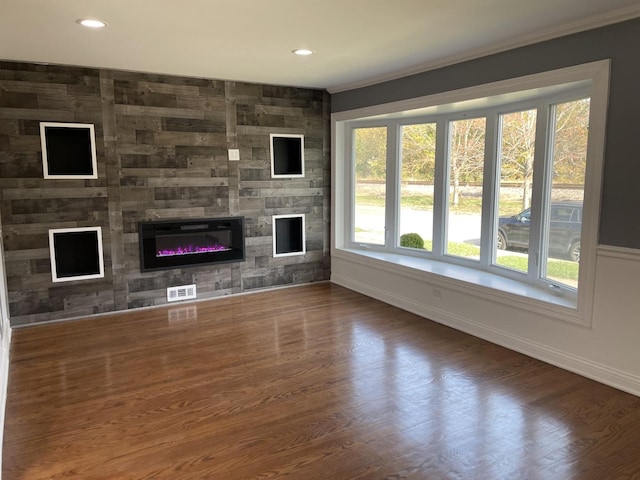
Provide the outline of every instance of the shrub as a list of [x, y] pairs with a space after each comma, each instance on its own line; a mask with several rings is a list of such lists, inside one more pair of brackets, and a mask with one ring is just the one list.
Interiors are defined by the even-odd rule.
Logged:
[[416, 233], [407, 233], [400, 236], [400, 246], [418, 249], [424, 249], [424, 241], [420, 235]]

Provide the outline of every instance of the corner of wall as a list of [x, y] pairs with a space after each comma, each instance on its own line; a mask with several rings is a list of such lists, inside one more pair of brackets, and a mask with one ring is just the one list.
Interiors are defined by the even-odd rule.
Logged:
[[0, 479], [2, 475], [2, 453], [5, 418], [6, 405], [8, 385], [9, 365], [9, 357], [11, 337], [11, 328], [10, 330], [8, 319], [3, 316], [2, 321], [2, 339], [0, 345]]

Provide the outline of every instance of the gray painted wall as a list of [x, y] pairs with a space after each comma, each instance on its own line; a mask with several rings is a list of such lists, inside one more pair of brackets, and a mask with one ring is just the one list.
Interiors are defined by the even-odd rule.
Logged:
[[605, 59], [612, 59], [606, 140], [605, 161], [599, 243], [608, 245], [640, 249], [640, 225], [636, 211], [640, 201], [640, 129], [638, 122], [640, 106], [640, 19], [625, 22], [528, 46], [379, 84], [334, 94], [331, 98], [332, 113], [428, 95]]

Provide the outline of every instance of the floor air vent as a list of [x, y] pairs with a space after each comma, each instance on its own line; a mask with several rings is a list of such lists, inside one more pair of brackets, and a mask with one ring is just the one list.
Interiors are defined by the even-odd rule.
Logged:
[[172, 302], [196, 298], [196, 285], [194, 284], [192, 285], [169, 287], [167, 289], [167, 301]]

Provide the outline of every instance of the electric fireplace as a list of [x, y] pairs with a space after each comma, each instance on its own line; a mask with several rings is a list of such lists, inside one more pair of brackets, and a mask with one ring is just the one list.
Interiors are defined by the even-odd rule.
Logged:
[[176, 220], [145, 222], [139, 222], [140, 267], [142, 272], [149, 271], [212, 264], [244, 261], [244, 217], [239, 217], [187, 220]]

